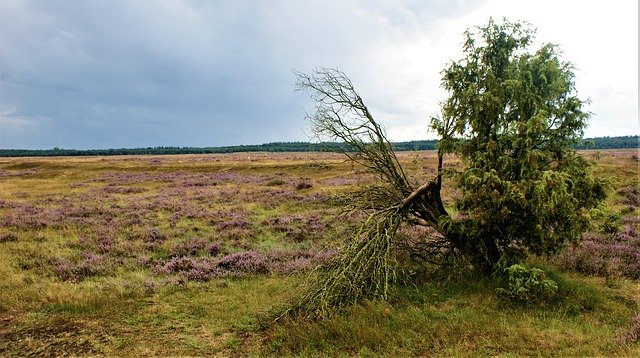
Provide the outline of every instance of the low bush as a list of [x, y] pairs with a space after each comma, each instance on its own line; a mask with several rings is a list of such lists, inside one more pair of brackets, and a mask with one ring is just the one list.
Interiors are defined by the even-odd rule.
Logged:
[[620, 344], [632, 344], [640, 341], [640, 313], [634, 317], [632, 326], [628, 330], [627, 332], [618, 339]]
[[496, 293], [501, 297], [513, 302], [529, 304], [534, 303], [541, 303], [554, 296], [558, 288], [557, 283], [548, 278], [545, 272], [536, 268], [528, 268], [521, 264], [514, 264], [503, 271], [503, 275], [498, 278], [503, 286], [496, 289]]

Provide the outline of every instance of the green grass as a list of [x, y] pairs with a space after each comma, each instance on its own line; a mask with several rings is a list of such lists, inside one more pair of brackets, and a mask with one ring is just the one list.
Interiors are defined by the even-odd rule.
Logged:
[[[506, 302], [495, 294], [495, 282], [462, 272], [423, 278], [414, 284], [398, 287], [388, 302], [373, 301], [343, 310], [323, 322], [290, 318], [272, 325], [269, 316], [295, 297], [304, 287], [306, 272], [287, 274], [280, 272], [212, 278], [204, 282], [179, 280], [179, 275], [158, 273], [152, 265], [141, 264], [142, 257], [165, 262], [176, 245], [194, 238], [222, 242], [225, 253], [255, 250], [265, 254], [274, 250], [306, 250], [336, 245], [353, 222], [331, 219], [340, 211], [327, 200], [304, 200], [315, 195], [321, 198], [350, 189], [353, 184], [330, 185], [326, 183], [343, 178], [371, 179], [341, 157], [330, 154], [285, 154], [281, 153], [158, 157], [0, 158], [0, 218], [12, 214], [20, 204], [46, 210], [67, 207], [92, 209], [85, 213], [96, 222], [71, 219], [31, 226], [0, 226], [0, 332], [0, 356], [367, 356], [640, 356], [639, 344], [620, 344], [619, 339], [630, 327], [634, 316], [640, 313], [640, 282], [620, 277], [601, 277], [563, 271], [544, 258], [534, 258], [529, 264], [544, 268], [560, 287], [554, 300], [537, 305], [522, 305]], [[186, 203], [195, 208], [217, 210], [244, 210], [251, 229], [218, 229], [214, 219], [181, 217], [172, 225], [173, 209], [152, 204], [170, 194], [165, 203]], [[597, 157], [587, 152], [598, 164], [602, 175], [611, 175], [614, 189], [637, 185], [638, 163], [631, 158], [634, 151], [601, 152]], [[108, 258], [104, 270], [67, 280], [55, 273], [55, 259], [81, 260], [84, 251]], [[202, 173], [223, 173], [261, 177], [263, 181], [235, 180], [199, 187], [185, 187], [172, 194], [175, 183], [154, 179], [154, 175], [182, 173], [179, 180], [193, 178]], [[326, 226], [316, 233], [305, 232], [304, 220], [291, 223], [294, 234], [261, 224], [272, 217], [293, 218], [319, 217]], [[115, 186], [143, 188], [143, 192], [104, 194], [111, 177], [123, 174], [149, 174], [151, 179], [117, 182]], [[422, 166], [435, 167], [435, 156], [432, 152], [402, 153], [401, 160], [418, 173]], [[145, 237], [152, 228], [167, 237], [158, 246], [148, 247]], [[623, 208], [612, 195], [605, 210], [618, 211]], [[97, 244], [106, 231], [113, 240], [106, 249]], [[118, 221], [107, 221], [100, 209], [110, 209]], [[313, 187], [297, 191], [296, 182], [309, 181]], [[286, 195], [273, 200], [267, 195], [283, 190]], [[127, 226], [119, 225], [137, 215], [141, 218]], [[207, 252], [201, 249], [192, 257], [207, 258]], [[451, 196], [453, 191], [447, 187], [444, 195]]]
[[574, 276], [563, 277], [560, 293], [563, 298], [544, 307], [521, 307], [505, 303], [493, 294], [491, 283], [479, 282], [473, 277], [445, 285], [430, 283], [401, 290], [391, 303], [373, 302], [351, 308], [327, 321], [313, 322], [292, 319], [271, 329], [269, 342], [273, 355], [334, 356], [343, 354], [369, 356], [427, 356], [547, 355], [570, 356], [629, 355], [638, 351], [638, 347], [621, 346], [615, 342], [621, 326], [628, 323], [624, 318], [631, 317], [638, 309], [638, 302], [619, 295], [619, 290], [640, 294], [636, 283], [622, 280], [618, 289], [605, 288], [597, 280]]

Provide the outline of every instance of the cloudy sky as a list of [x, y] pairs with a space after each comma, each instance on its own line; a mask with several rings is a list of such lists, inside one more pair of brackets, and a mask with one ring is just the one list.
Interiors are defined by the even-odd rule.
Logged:
[[396, 0], [240, 1], [206, 0], [2, 0], [1, 5], [0, 40], [1, 53], [0, 114], [0, 148], [106, 148], [164, 146], [216, 146], [302, 140], [307, 141], [305, 115], [311, 108], [307, 95], [295, 91], [293, 69], [308, 73], [316, 67], [336, 67], [347, 73], [378, 120], [387, 128], [392, 141], [434, 138], [427, 130], [428, 117], [438, 114], [438, 103], [447, 97], [440, 87], [440, 72], [449, 61], [460, 59], [463, 30], [486, 23], [489, 18], [527, 21], [538, 28], [538, 41], [560, 44], [564, 59], [575, 63], [579, 97], [591, 100], [588, 110], [594, 113], [585, 136], [638, 135], [638, 0], [579, 1], [575, 0]]

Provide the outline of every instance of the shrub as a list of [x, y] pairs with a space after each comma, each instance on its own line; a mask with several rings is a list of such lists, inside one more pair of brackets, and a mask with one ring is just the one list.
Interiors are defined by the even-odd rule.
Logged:
[[296, 184], [296, 189], [299, 190], [312, 188], [313, 185], [310, 182], [306, 181], [301, 181]]
[[82, 251], [80, 260], [77, 263], [61, 257], [55, 257], [51, 259], [53, 270], [62, 280], [69, 281], [80, 281], [90, 276], [105, 274], [111, 268], [112, 264], [106, 257], [87, 251]]
[[236, 271], [245, 273], [256, 274], [267, 273], [269, 270], [265, 257], [255, 251], [246, 251], [228, 255], [222, 258], [218, 263], [218, 267], [231, 271]]
[[588, 233], [584, 235], [583, 241], [558, 256], [555, 260], [561, 268], [575, 270], [583, 273], [608, 276], [615, 275], [620, 275], [635, 279], [640, 278], [640, 238], [634, 225], [635, 224], [631, 221], [627, 223], [614, 235], [605, 235], [593, 233]]
[[163, 265], [157, 266], [155, 270], [158, 273], [170, 274], [177, 273], [182, 281], [206, 281], [212, 278], [217, 277], [224, 276], [226, 272], [224, 272], [214, 265], [209, 260], [203, 259], [198, 259], [191, 257], [174, 257]]
[[283, 179], [279, 178], [275, 178], [268, 180], [265, 184], [265, 185], [270, 186], [280, 186], [285, 184], [286, 183]]
[[619, 337], [618, 341], [622, 344], [632, 344], [640, 341], [640, 313], [635, 316], [633, 320], [633, 324], [623, 336]]
[[202, 250], [207, 246], [208, 242], [207, 240], [199, 238], [192, 238], [185, 241], [176, 244], [172, 247], [170, 252], [170, 256], [192, 256], [197, 255], [198, 251]]
[[503, 271], [504, 276], [499, 279], [504, 282], [504, 286], [496, 289], [496, 293], [507, 300], [522, 303], [526, 303], [543, 302], [554, 295], [557, 290], [557, 285], [553, 280], [548, 279], [544, 271], [536, 268], [528, 268], [521, 264], [514, 264]]
[[617, 233], [620, 229], [620, 221], [621, 215], [618, 213], [610, 213], [602, 225], [601, 229], [603, 233], [608, 234], [613, 234]]
[[144, 245], [146, 249], [151, 250], [155, 249], [165, 241], [167, 240], [168, 236], [161, 231], [155, 228], [151, 228], [144, 234], [143, 239]]
[[19, 240], [19, 238], [15, 233], [9, 232], [7, 233], [1, 233], [0, 236], [0, 243], [7, 242], [15, 242]]
[[207, 249], [207, 250], [211, 256], [215, 256], [220, 253], [221, 249], [221, 241], [216, 241], [208, 246]]
[[617, 193], [623, 197], [621, 201], [622, 201], [622, 203], [630, 205], [635, 207], [640, 206], [640, 194], [638, 193], [638, 189], [637, 187], [633, 187], [629, 186], [631, 187], [625, 187], [618, 190]]

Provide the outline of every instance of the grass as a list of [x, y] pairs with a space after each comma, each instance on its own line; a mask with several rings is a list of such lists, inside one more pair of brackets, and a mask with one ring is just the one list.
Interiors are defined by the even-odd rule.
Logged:
[[[576, 277], [566, 278], [562, 290], [566, 296], [563, 301], [554, 303], [549, 307], [523, 307], [506, 305], [494, 295], [489, 284], [467, 277], [459, 282], [444, 286], [432, 283], [406, 289], [414, 292], [400, 292], [396, 300], [391, 303], [373, 302], [352, 308], [328, 321], [312, 322], [293, 320], [275, 328], [271, 333], [271, 347], [274, 354], [309, 356], [315, 355], [334, 356], [346, 353], [356, 355], [408, 356], [527, 355], [587, 356], [602, 355], [627, 355], [634, 351], [633, 347], [621, 346], [614, 340], [620, 323], [616, 318], [637, 310], [637, 304], [618, 296], [616, 290], [597, 288], [602, 282]], [[625, 281], [625, 289], [638, 295], [638, 286]]]
[[[313, 153], [245, 154], [146, 157], [28, 158], [0, 158], [0, 332], [0, 356], [155, 356], [484, 356], [488, 355], [603, 356], [640, 356], [638, 342], [622, 339], [634, 326], [634, 317], [640, 313], [640, 284], [620, 270], [592, 269], [559, 259], [534, 258], [529, 264], [544, 268], [559, 285], [557, 299], [542, 305], [520, 305], [504, 302], [495, 292], [495, 284], [464, 273], [449, 273], [447, 278], [425, 277], [411, 285], [398, 287], [388, 302], [375, 301], [343, 310], [325, 321], [309, 321], [290, 318], [278, 324], [262, 326], [268, 314], [298, 295], [309, 269], [330, 257], [346, 230], [358, 224], [358, 218], [334, 219], [339, 210], [330, 201], [331, 196], [373, 179], [338, 155]], [[618, 215], [620, 233], [597, 234], [598, 247], [605, 247], [608, 235], [616, 242], [629, 237], [633, 224], [638, 230], [637, 208], [629, 209], [629, 188], [638, 187], [637, 151], [601, 151], [582, 154], [597, 162], [600, 175], [611, 176], [613, 190], [604, 210]], [[401, 153], [403, 164], [422, 181], [432, 177], [436, 159], [434, 152]], [[444, 192], [449, 202], [454, 193], [448, 186]], [[638, 249], [629, 241], [625, 253]], [[610, 249], [602, 260], [616, 257]], [[608, 266], [619, 268], [620, 260]]]

